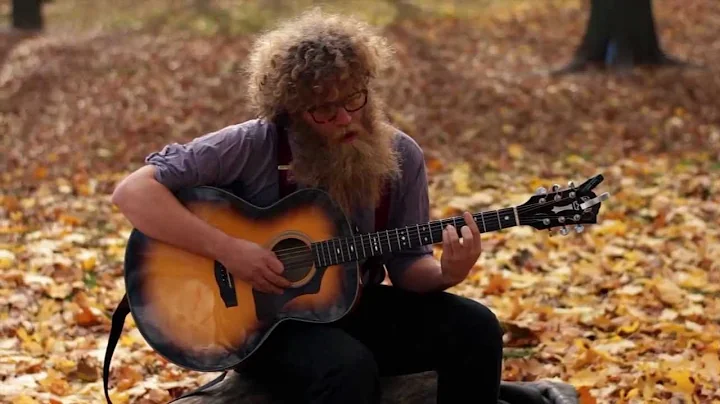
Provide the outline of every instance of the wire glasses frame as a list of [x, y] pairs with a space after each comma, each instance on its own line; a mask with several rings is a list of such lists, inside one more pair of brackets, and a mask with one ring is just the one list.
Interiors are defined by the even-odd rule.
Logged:
[[316, 123], [321, 124], [330, 122], [335, 120], [340, 107], [344, 108], [347, 112], [353, 112], [362, 109], [367, 103], [368, 90], [361, 90], [350, 95], [344, 100], [340, 102], [324, 104], [310, 109], [308, 111]]

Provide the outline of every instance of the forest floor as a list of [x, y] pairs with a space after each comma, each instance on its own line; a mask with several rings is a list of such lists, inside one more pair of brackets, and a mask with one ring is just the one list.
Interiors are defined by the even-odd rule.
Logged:
[[[720, 37], [720, 2], [669, 0], [656, 4], [657, 29], [665, 52], [700, 67], [548, 75], [569, 61], [582, 36], [588, 12], [585, 1], [485, 2], [468, 11], [408, 2], [401, 12], [380, 0], [363, 9], [396, 45], [398, 63], [383, 80], [392, 121], [426, 149], [433, 218], [522, 204], [541, 186], [577, 184], [600, 172], [606, 178], [596, 192], [611, 192], [599, 213], [597, 224], [565, 237], [523, 226], [483, 235], [483, 254], [471, 276], [453, 291], [488, 304], [507, 327], [504, 380], [556, 379], [571, 383], [583, 393], [583, 402], [720, 402]], [[48, 3], [49, 33], [30, 37], [0, 35], [0, 184], [0, 398], [10, 403], [102, 403], [102, 364], [112, 312], [124, 293], [123, 256], [130, 225], [109, 201], [114, 186], [149, 154], [169, 142], [182, 142], [248, 117], [241, 70], [255, 31], [276, 16], [227, 12], [223, 2], [197, 19], [197, 10], [174, 9], [174, 19], [156, 10], [133, 20], [130, 6], [111, 13], [76, 0], [87, 15], [75, 19], [64, 1]], [[114, 403], [162, 403], [214, 375], [189, 372], [163, 360], [147, 346], [129, 317], [113, 363], [111, 384]], [[112, 21], [94, 26], [108, 14]]]

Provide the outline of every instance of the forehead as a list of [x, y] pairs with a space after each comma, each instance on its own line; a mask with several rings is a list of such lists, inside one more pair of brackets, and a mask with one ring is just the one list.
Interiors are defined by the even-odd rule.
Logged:
[[328, 80], [314, 86], [315, 94], [313, 102], [314, 105], [320, 105], [330, 103], [338, 102], [343, 100], [349, 96], [363, 89], [364, 87], [363, 83], [353, 80]]

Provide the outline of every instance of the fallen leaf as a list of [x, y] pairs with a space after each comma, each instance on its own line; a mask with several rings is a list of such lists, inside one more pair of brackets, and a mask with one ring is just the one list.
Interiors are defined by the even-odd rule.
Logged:
[[596, 404], [597, 402], [596, 398], [590, 393], [590, 387], [585, 385], [580, 387], [577, 390], [579, 401], [580, 404]]
[[488, 283], [483, 292], [488, 295], [499, 295], [503, 293], [508, 290], [511, 284], [511, 280], [505, 277], [500, 273], [490, 273]]

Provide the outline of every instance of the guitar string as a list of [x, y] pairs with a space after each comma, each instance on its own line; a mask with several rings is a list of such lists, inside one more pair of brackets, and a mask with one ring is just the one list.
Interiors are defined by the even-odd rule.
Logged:
[[[510, 210], [514, 208], [511, 207], [507, 208], [503, 208], [493, 211], [476, 213], [472, 215], [474, 219], [477, 217], [486, 220], [485, 224], [497, 225], [498, 229], [502, 229], [498, 216], [502, 210]], [[456, 216], [456, 217], [437, 220], [429, 222], [425, 224], [418, 224], [418, 226], [425, 227], [430, 227], [430, 231], [426, 233], [422, 232], [425, 237], [443, 228], [444, 224], [454, 223], [458, 220], [464, 220], [462, 216]], [[287, 248], [275, 251], [278, 258], [288, 258], [295, 252], [306, 254], [311, 248], [305, 246]], [[314, 243], [316, 245], [320, 243], [331, 243], [336, 240], [341, 243], [344, 241], [347, 245], [347, 239], [352, 239], [354, 242], [356, 237], [360, 237], [362, 242], [364, 237], [368, 237], [369, 242], [371, 239], [370, 234], [361, 234], [354, 236], [350, 236], [343, 238], [336, 238]], [[551, 203], [539, 203], [518, 207], [518, 214], [524, 214], [536, 209], [540, 206], [548, 205]], [[387, 230], [376, 233], [386, 233], [386, 238], [389, 235], [396, 244], [400, 239], [397, 234], [390, 234]], [[565, 198], [557, 201], [553, 201], [553, 204], [560, 203], [574, 198]], [[410, 226], [409, 226], [402, 232], [410, 235], [406, 231]], [[439, 226], [439, 229], [433, 229], [434, 226]], [[488, 218], [484, 218], [487, 214]]]
[[[309, 266], [315, 264], [315, 260], [311, 252], [306, 252], [308, 253], [303, 253], [294, 255], [292, 260], [287, 262], [283, 270], [290, 271], [301, 269], [305, 269]], [[526, 219], [521, 221], [521, 225], [526, 225], [530, 224], [534, 222], [539, 222], [544, 219]], [[341, 263], [339, 263], [332, 265], [337, 265]]]
[[[303, 268], [314, 263], [315, 259], [311, 248], [304, 246], [302, 247], [294, 247], [282, 250], [281, 249], [278, 258], [286, 260], [285, 269], [290, 270]], [[419, 241], [423, 235], [431, 234], [443, 228], [443, 224], [463, 217], [459, 217], [437, 220], [421, 226], [430, 228], [429, 232], [417, 232]], [[537, 216], [527, 219], [520, 219], [520, 225], [525, 225], [540, 222], [546, 219], [558, 217], [549, 215]], [[538, 206], [549, 204], [547, 203], [538, 203], [518, 208], [518, 213], [526, 213], [533, 210]], [[386, 230], [386, 237], [388, 240], [388, 246], [392, 245], [393, 241], [397, 243], [400, 241], [399, 234], [391, 234]], [[491, 213], [492, 219], [487, 220], [485, 224], [498, 225], [498, 229], [502, 229], [499, 218]], [[487, 213], [482, 213], [473, 214], [473, 219], [477, 216], [483, 216]], [[553, 203], [559, 203], [573, 198], [565, 198]], [[513, 209], [511, 208], [505, 208], [494, 211], [498, 215], [501, 210]], [[365, 243], [363, 237], [367, 236], [360, 234], [361, 243]], [[439, 229], [433, 229], [434, 225], [439, 225]], [[359, 258], [359, 253], [355, 252], [356, 259]], [[372, 238], [367, 234], [370, 242]], [[356, 236], [352, 236], [354, 243]], [[333, 258], [329, 255], [329, 262]], [[342, 242], [344, 239], [335, 239]], [[409, 236], [410, 233], [403, 232]], [[335, 259], [338, 259], [337, 253]], [[324, 242], [332, 241], [332, 239]], [[344, 251], [340, 254], [343, 255]]]
[[[293, 247], [281, 250], [277, 254], [278, 258], [289, 262], [295, 256], [305, 256], [313, 254], [312, 247], [303, 246], [299, 247]], [[424, 237], [430, 236], [443, 228], [443, 224], [455, 220], [451, 218], [431, 222], [427, 225], [422, 225], [423, 228], [429, 227], [429, 231], [424, 230], [417, 233], [420, 241]], [[326, 243], [326, 246], [322, 247], [322, 252], [327, 251], [328, 260], [332, 262], [332, 257], [329, 243], [337, 240], [342, 246], [344, 241], [346, 246], [350, 246], [347, 241], [350, 237], [342, 239], [339, 238], [327, 240], [320, 243]], [[400, 243], [401, 238], [400, 234], [392, 234], [387, 230], [384, 238], [388, 240], [388, 248], [395, 243]], [[503, 229], [497, 216], [491, 214], [492, 218], [490, 218], [484, 223], [489, 227], [493, 227], [497, 225], [497, 229]], [[368, 242], [372, 243], [372, 237], [369, 235], [360, 234], [360, 243], [364, 245], [364, 237], [368, 236]], [[524, 207], [527, 209], [518, 209], [518, 213], [525, 213], [536, 208], [532, 207]], [[554, 218], [557, 216], [544, 216], [539, 218], [536, 216], [531, 220], [542, 220], [548, 218]], [[380, 242], [381, 249], [384, 242], [383, 242], [378, 234], [377, 238]], [[353, 245], [356, 245], [356, 236], [352, 236]], [[340, 256], [344, 255], [346, 250], [340, 250]], [[403, 231], [404, 235], [410, 236], [410, 232]], [[338, 258], [337, 254], [333, 251], [336, 261]], [[355, 253], [356, 258], [359, 258], [359, 253]], [[499, 215], [499, 211], [505, 209], [500, 209], [495, 212]], [[351, 257], [351, 251], [347, 251]], [[434, 228], [434, 226], [439, 226], [439, 228]], [[483, 215], [481, 213], [476, 215]]]

